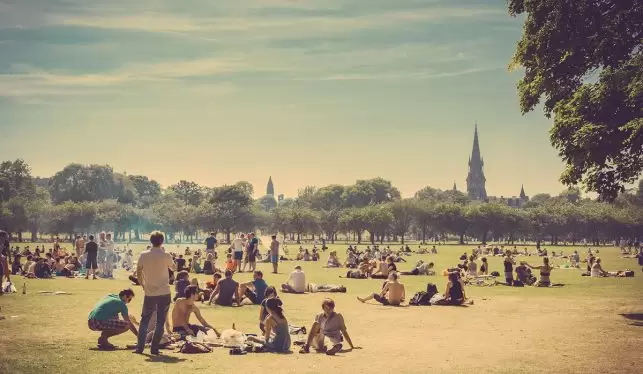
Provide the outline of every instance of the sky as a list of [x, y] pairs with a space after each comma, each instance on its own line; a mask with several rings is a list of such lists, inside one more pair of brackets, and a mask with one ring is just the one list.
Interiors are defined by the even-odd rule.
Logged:
[[517, 196], [523, 183], [527, 194], [560, 192], [564, 188], [557, 179], [564, 166], [549, 142], [550, 121], [539, 111], [522, 116], [519, 109], [516, 86], [522, 72], [507, 69], [521, 32], [523, 19], [508, 17], [505, 0], [138, 0], [0, 0], [0, 160], [22, 158], [30, 164], [34, 176], [51, 176], [69, 163], [110, 164], [115, 171], [146, 175], [167, 186], [185, 178], [209, 187], [246, 180], [255, 185], [255, 194], [261, 196], [271, 175], [277, 192], [293, 197], [305, 185], [352, 184], [357, 180], [380, 176], [392, 181], [405, 197], [426, 186], [449, 190], [455, 181], [459, 190], [466, 190], [467, 163], [477, 122], [489, 196]]

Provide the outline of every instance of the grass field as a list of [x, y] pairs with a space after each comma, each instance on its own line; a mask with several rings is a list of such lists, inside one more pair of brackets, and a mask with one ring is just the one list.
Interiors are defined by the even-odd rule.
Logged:
[[[553, 283], [564, 283], [558, 288], [468, 287], [466, 291], [476, 304], [468, 307], [390, 307], [359, 303], [355, 297], [380, 290], [381, 280], [339, 279], [344, 269], [323, 269], [328, 254], [323, 254], [320, 262], [300, 262], [309, 282], [343, 284], [348, 288], [347, 294], [282, 295], [286, 316], [293, 325], [309, 325], [325, 297], [332, 296], [337, 304], [337, 311], [343, 314], [354, 343], [362, 349], [341, 353], [334, 357], [312, 354], [304, 356], [297, 353], [286, 355], [260, 354], [229, 356], [227, 349], [218, 348], [210, 355], [184, 355], [167, 351], [160, 357], [134, 355], [123, 347], [136, 341], [131, 333], [112, 339], [122, 350], [103, 352], [95, 350], [97, 333], [89, 331], [86, 324], [87, 314], [98, 299], [105, 295], [131, 286], [123, 269], [116, 272], [116, 280], [59, 279], [27, 281], [28, 295], [13, 294], [0, 297], [1, 314], [7, 318], [0, 321], [0, 373], [119, 373], [174, 372], [193, 369], [220, 372], [235, 370], [281, 373], [351, 372], [418, 373], [433, 371], [456, 372], [540, 372], [627, 373], [640, 372], [640, 345], [643, 340], [643, 274], [635, 259], [622, 259], [617, 248], [600, 248], [605, 270], [636, 269], [636, 277], [595, 279], [580, 276], [581, 271], [576, 269], [554, 269], [551, 276]], [[238, 330], [258, 333], [258, 307], [225, 308], [203, 306], [202, 313], [213, 326], [224, 329], [235, 323]], [[413, 255], [397, 266], [401, 270], [409, 270], [418, 259], [433, 261], [438, 271], [456, 264], [460, 255], [471, 246], [439, 246], [439, 255]], [[442, 293], [446, 282], [446, 277], [403, 276], [401, 280], [407, 287], [407, 301], [415, 291], [423, 290], [428, 282], [436, 283]], [[270, 274], [270, 264], [258, 264], [269, 284], [282, 284], [296, 262], [280, 263], [280, 275]], [[140, 288], [134, 287], [137, 296], [130, 305], [130, 313], [139, 317], [143, 298]], [[502, 272], [501, 259], [490, 257], [490, 270]], [[66, 291], [72, 295], [40, 296], [37, 291]], [[519, 257], [535, 265], [542, 261], [537, 257]], [[250, 273], [235, 275], [238, 281], [250, 281]], [[345, 245], [335, 245], [341, 259], [345, 256]], [[15, 277], [14, 281], [21, 290], [23, 277]], [[574, 247], [564, 247], [565, 254], [573, 252]], [[205, 281], [210, 277], [199, 275], [200, 280]], [[554, 264], [563, 264], [564, 260], [554, 260]], [[135, 245], [136, 252], [144, 245]]]

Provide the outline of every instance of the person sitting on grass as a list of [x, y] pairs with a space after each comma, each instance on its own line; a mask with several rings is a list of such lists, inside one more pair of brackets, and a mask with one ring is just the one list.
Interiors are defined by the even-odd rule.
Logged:
[[378, 279], [387, 279], [389, 275], [390, 271], [390, 264], [394, 265], [392, 257], [386, 257], [385, 259], [384, 255], [380, 260], [378, 264], [378, 270], [376, 271], [371, 274], [371, 278]]
[[[301, 349], [299, 353], [305, 354], [310, 352], [311, 347], [319, 353], [325, 353], [328, 355], [333, 355], [339, 352], [342, 348], [342, 342], [345, 338], [351, 349], [355, 349], [347, 330], [343, 316], [339, 313], [335, 313], [335, 302], [331, 299], [326, 298], [322, 303], [322, 313], [317, 314], [314, 322], [311, 328], [305, 345]], [[327, 349], [325, 343], [326, 337], [331, 344], [331, 348]]]
[[268, 352], [285, 353], [290, 351], [291, 341], [288, 321], [287, 320], [283, 312], [281, 300], [276, 298], [266, 299], [265, 307], [268, 313], [268, 315], [264, 322], [265, 328], [263, 339], [252, 337], [247, 338], [251, 341], [263, 344], [263, 349]]
[[387, 281], [379, 294], [375, 293], [365, 298], [356, 297], [360, 302], [364, 303], [369, 300], [374, 299], [383, 305], [388, 306], [388, 305], [397, 306], [401, 305], [405, 298], [405, 288], [403, 284], [398, 282], [398, 276], [396, 272], [392, 272], [389, 276]]
[[213, 275], [213, 281], [210, 281], [206, 282], [206, 287], [202, 292], [200, 296], [201, 301], [204, 302], [209, 301], [211, 297], [213, 292], [216, 288], [218, 281], [222, 278], [222, 274], [218, 272], [214, 274]]
[[282, 292], [289, 293], [303, 294], [306, 289], [306, 279], [305, 274], [300, 266], [296, 266], [293, 271], [290, 275], [288, 281], [284, 284], [282, 284], [281, 288]]
[[591, 277], [608, 277], [609, 273], [603, 269], [601, 263], [601, 258], [597, 257], [594, 262], [591, 268]]
[[450, 281], [447, 284], [443, 299], [434, 303], [432, 300], [432, 304], [439, 305], [462, 305], [466, 300], [466, 295], [464, 289], [464, 284], [458, 272], [450, 272], [448, 276]]
[[473, 255], [472, 254], [469, 258], [469, 262], [467, 266], [468, 275], [474, 277], [476, 277], [478, 274], [478, 266], [475, 260], [476, 260], [476, 257]]
[[370, 261], [365, 255], [362, 260], [357, 267], [359, 272], [367, 277], [371, 276], [376, 265], [375, 261]]
[[543, 265], [539, 266], [532, 266], [527, 263], [524, 264], [533, 270], [540, 270], [540, 277], [538, 281], [534, 286], [541, 287], [548, 287], [551, 285], [550, 278], [550, 274], [553, 267], [549, 263], [549, 257], [543, 257]]
[[435, 275], [435, 271], [433, 270], [434, 264], [433, 262], [428, 263], [424, 263], [421, 259], [417, 264], [411, 271], [405, 272], [401, 272], [402, 275]]
[[329, 268], [340, 268], [341, 266], [341, 264], [337, 256], [337, 252], [335, 251], [331, 251], [329, 254], [329, 256], [328, 261], [326, 267]]
[[200, 261], [200, 255], [199, 257], [196, 253], [194, 256], [193, 254], [190, 270], [191, 273], [198, 274], [203, 273], [203, 272]]
[[218, 281], [216, 287], [212, 293], [209, 303], [212, 304], [216, 304], [222, 306], [232, 306], [234, 302], [240, 303], [239, 286], [238, 282], [234, 281], [232, 278], [233, 274], [231, 270], [226, 270], [224, 279]]
[[[225, 270], [228, 271], [235, 272], [237, 266], [236, 260], [233, 260], [232, 258], [232, 254], [228, 253], [230, 254], [227, 254], [227, 259], [225, 263]], [[239, 266], [241, 266], [242, 265], [237, 265]]]
[[515, 268], [516, 276], [517, 280], [518, 280], [524, 285], [531, 285], [535, 283], [536, 281], [535, 277], [533, 277], [531, 273], [531, 269], [530, 269], [526, 266], [524, 261], [521, 261], [519, 265]]
[[260, 313], [259, 320], [259, 326], [262, 333], [265, 332], [265, 320], [268, 315], [268, 310], [267, 312], [266, 304], [269, 299], [276, 299], [281, 306], [283, 302], [278, 298], [277, 292], [275, 288], [270, 286], [265, 289], [264, 299], [261, 303]]
[[[89, 314], [88, 319], [88, 326], [91, 331], [100, 331], [101, 335], [98, 340], [98, 349], [113, 349], [116, 347], [109, 343], [108, 339], [113, 336], [122, 334], [130, 330], [134, 335], [138, 335], [138, 331], [130, 319], [127, 306], [134, 297], [134, 292], [130, 289], [121, 290], [118, 295], [112, 294], [106, 296], [96, 304]], [[120, 313], [122, 319], [117, 318]]]
[[187, 271], [183, 270], [178, 272], [176, 277], [175, 284], [175, 295], [173, 300], [175, 301], [179, 298], [185, 298], [185, 288], [190, 285], [189, 279], [189, 274]]
[[239, 294], [241, 297], [241, 302], [244, 297], [249, 299], [253, 304], [257, 305], [261, 304], [264, 299], [266, 290], [268, 286], [263, 278], [263, 273], [260, 271], [255, 271], [253, 274], [253, 281], [241, 284], [239, 287]]
[[207, 275], [211, 275], [215, 273], [214, 258], [214, 254], [212, 253], [208, 253], [206, 257], [206, 259], [203, 266], [203, 273]]
[[[220, 333], [205, 320], [202, 316], [199, 309], [195, 304], [198, 297], [198, 288], [195, 286], [188, 286], [185, 291], [185, 297], [177, 299], [172, 311], [172, 318], [173, 332], [181, 335], [181, 339], [185, 339], [187, 335], [196, 336], [199, 331], [206, 333], [211, 328], [219, 338]], [[198, 325], [190, 324], [189, 321], [192, 312], [202, 325]]]

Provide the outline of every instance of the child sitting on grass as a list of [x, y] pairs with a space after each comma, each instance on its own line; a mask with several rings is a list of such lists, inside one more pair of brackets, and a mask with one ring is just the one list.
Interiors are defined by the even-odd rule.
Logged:
[[175, 296], [173, 300], [175, 301], [179, 298], [184, 298], [185, 296], [185, 288], [189, 286], [190, 284], [189, 280], [188, 279], [189, 275], [187, 271], [183, 270], [179, 272], [178, 273], [176, 278], [175, 287]]

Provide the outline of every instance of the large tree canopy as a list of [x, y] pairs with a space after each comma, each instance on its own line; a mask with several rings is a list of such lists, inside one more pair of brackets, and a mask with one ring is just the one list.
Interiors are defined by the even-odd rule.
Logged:
[[569, 185], [582, 184], [586, 190], [597, 192], [602, 200], [613, 201], [624, 189], [624, 185], [635, 182], [643, 168], [643, 4], [640, 0], [509, 0], [509, 11], [511, 15], [527, 14], [522, 37], [519, 41], [512, 65], [525, 67], [525, 74], [518, 85], [522, 113], [533, 111], [543, 97], [546, 116], [554, 115], [554, 125], [550, 132], [551, 142], [566, 163], [566, 168], [560, 177], [563, 183]]

